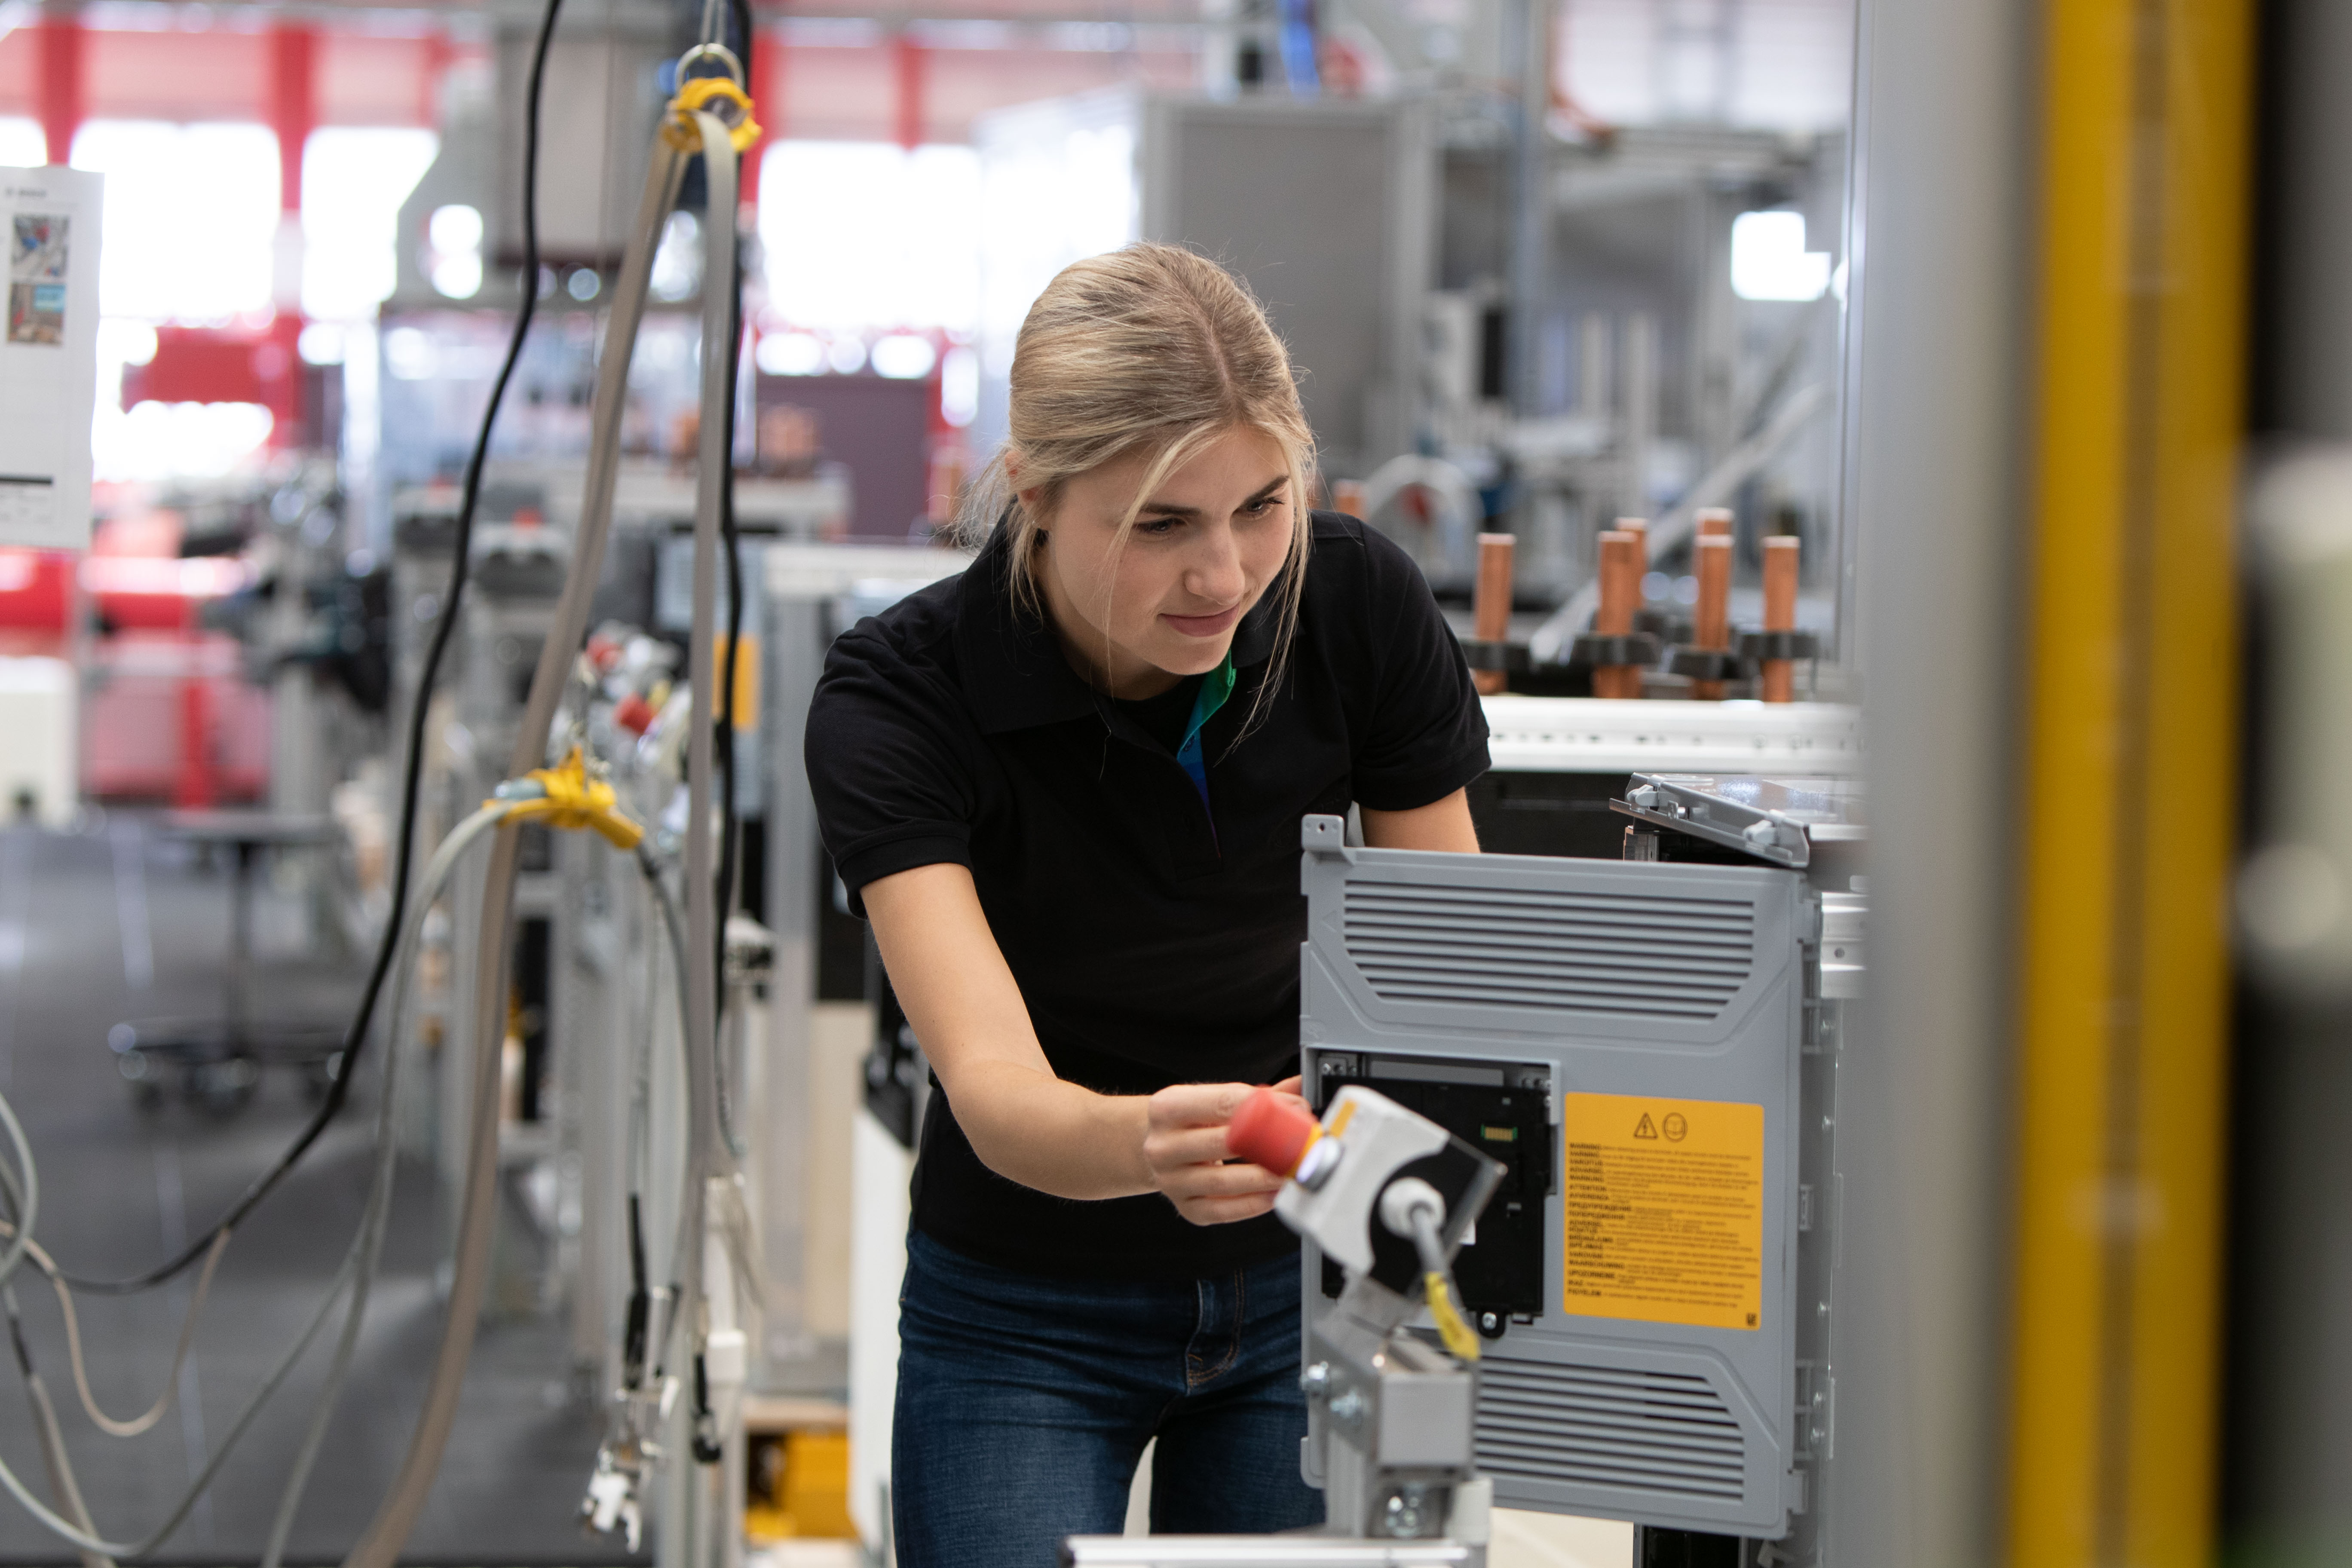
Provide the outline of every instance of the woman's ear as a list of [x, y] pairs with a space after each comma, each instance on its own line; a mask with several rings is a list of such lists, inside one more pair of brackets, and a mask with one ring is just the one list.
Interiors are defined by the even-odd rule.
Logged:
[[[1033, 518], [1038, 518], [1040, 514], [1039, 508], [1043, 494], [1043, 486], [1024, 490], [1014, 490], [1015, 497], [1024, 510]], [[1034, 527], [1033, 531], [1039, 538], [1044, 538], [1048, 531], [1041, 520]]]

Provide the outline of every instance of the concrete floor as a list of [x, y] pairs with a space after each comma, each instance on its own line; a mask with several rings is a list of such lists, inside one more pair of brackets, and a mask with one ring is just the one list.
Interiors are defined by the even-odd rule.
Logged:
[[[39, 1163], [43, 1200], [36, 1234], [68, 1271], [113, 1278], [148, 1268], [209, 1223], [287, 1143], [311, 1104], [293, 1075], [268, 1078], [253, 1105], [226, 1119], [173, 1100], [151, 1111], [135, 1107], [106, 1044], [108, 1026], [125, 1017], [216, 1013], [229, 907], [226, 877], [118, 812], [101, 828], [75, 835], [0, 830], [0, 1087], [26, 1126]], [[28, 1268], [15, 1282], [36, 1363], [58, 1403], [83, 1491], [102, 1533], [120, 1539], [143, 1534], [178, 1496], [263, 1374], [312, 1311], [361, 1215], [373, 1123], [373, 1071], [355, 1084], [354, 1103], [288, 1184], [246, 1222], [223, 1258], [173, 1411], [140, 1438], [107, 1437], [84, 1416], [73, 1393], [56, 1300]], [[440, 1479], [404, 1561], [426, 1563], [598, 1563], [627, 1561], [613, 1544], [578, 1531], [574, 1515], [602, 1429], [601, 1415], [571, 1401], [563, 1323], [538, 1318], [485, 1324]], [[337, 1562], [372, 1516], [405, 1448], [443, 1319], [433, 1280], [442, 1248], [429, 1172], [404, 1168], [383, 1268], [353, 1372], [293, 1539], [290, 1563]], [[331, 1347], [331, 1328], [247, 1436], [216, 1485], [156, 1560], [182, 1563], [256, 1562]], [[193, 1276], [139, 1297], [85, 1299], [81, 1320], [99, 1404], [117, 1419], [144, 1409], [162, 1390]], [[269, 962], [266, 943], [256, 1010], [269, 1016], [334, 1018], [357, 994], [355, 965]], [[32, 1421], [20, 1391], [0, 1387], [0, 1458], [47, 1495]], [[0, 1562], [68, 1562], [73, 1558], [12, 1502], [0, 1499]], [[281, 929], [297, 905], [264, 910]]]

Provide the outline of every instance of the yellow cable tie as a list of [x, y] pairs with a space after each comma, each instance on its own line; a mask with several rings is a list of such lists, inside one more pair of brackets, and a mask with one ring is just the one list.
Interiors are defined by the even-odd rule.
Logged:
[[615, 793], [609, 783], [587, 775], [583, 752], [575, 746], [560, 767], [532, 770], [524, 778], [540, 785], [543, 793], [541, 797], [518, 800], [493, 799], [485, 805], [506, 807], [509, 819], [537, 822], [565, 830], [593, 829], [616, 848], [625, 851], [635, 848], [646, 831], [618, 809]]
[[1475, 1363], [1481, 1355], [1477, 1336], [1463, 1319], [1453, 1302], [1446, 1277], [1442, 1272], [1431, 1271], [1424, 1276], [1427, 1304], [1444, 1343], [1458, 1360]]
[[692, 116], [698, 110], [713, 113], [729, 130], [730, 141], [739, 153], [749, 150], [763, 132], [755, 121], [753, 101], [739, 84], [726, 77], [699, 77], [683, 82], [668, 106], [661, 129], [662, 137], [676, 150], [691, 153], [702, 151], [701, 136]]

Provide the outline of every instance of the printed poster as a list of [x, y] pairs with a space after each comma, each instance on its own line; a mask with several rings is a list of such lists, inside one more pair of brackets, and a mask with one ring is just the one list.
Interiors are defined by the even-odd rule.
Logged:
[[70, 217], [67, 213], [16, 213], [11, 216], [7, 341], [13, 344], [31, 344], [63, 349], [65, 342], [66, 297], [68, 292]]
[[98, 297], [101, 175], [61, 167], [0, 169], [0, 245], [5, 255], [4, 316], [0, 316], [0, 547], [86, 548], [90, 532], [91, 441], [96, 407]]

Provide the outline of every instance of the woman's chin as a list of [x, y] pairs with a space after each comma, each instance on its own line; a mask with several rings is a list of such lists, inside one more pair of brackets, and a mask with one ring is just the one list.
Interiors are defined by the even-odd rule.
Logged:
[[1203, 675], [1220, 668], [1229, 651], [1233, 638], [1228, 635], [1213, 639], [1164, 636], [1154, 639], [1154, 645], [1144, 656], [1155, 668], [1180, 677]]

